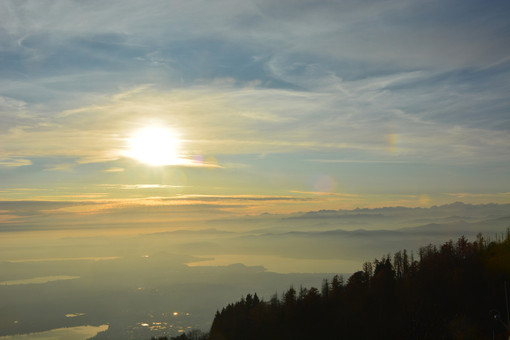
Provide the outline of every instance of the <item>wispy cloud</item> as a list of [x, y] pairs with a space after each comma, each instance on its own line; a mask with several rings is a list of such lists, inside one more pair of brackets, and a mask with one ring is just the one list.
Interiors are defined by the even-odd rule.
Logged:
[[409, 163], [408, 161], [390, 160], [379, 160], [367, 159], [363, 160], [345, 159], [310, 159], [306, 161], [312, 162], [323, 163], [354, 163], [367, 164], [388, 163], [393, 163], [398, 164]]
[[28, 159], [24, 159], [18, 158], [12, 157], [14, 158], [0, 158], [0, 167], [15, 167], [31, 165], [33, 163]]
[[190, 195], [179, 195], [174, 198], [169, 199], [179, 199], [207, 201], [208, 200], [230, 200], [253, 201], [277, 201], [281, 200], [290, 201], [297, 200], [301, 201], [306, 199], [293, 196], [275, 196], [253, 195], [211, 195], [194, 194]]
[[[419, 119], [387, 106], [391, 96], [381, 90], [382, 97], [371, 107], [361, 113], [357, 107], [361, 106], [363, 99], [353, 99], [335, 94], [304, 93], [298, 97], [296, 91], [259, 89], [257, 90], [231, 87], [220, 89], [191, 88], [163, 93], [157, 91], [126, 93], [100, 105], [82, 108], [53, 127], [35, 128], [20, 128], [0, 137], [12, 155], [42, 156], [47, 155], [78, 156], [81, 162], [105, 162], [121, 157], [130, 133], [138, 126], [149, 123], [140, 118], [139, 112], [150, 113], [151, 119], [157, 119], [182, 131], [184, 147], [191, 166], [219, 167], [218, 163], [198, 162], [192, 157], [203, 154], [279, 153], [306, 150], [359, 150], [364, 157], [356, 162], [379, 162], [374, 157], [393, 156], [384, 162], [413, 162], [433, 159], [445, 161], [449, 159], [470, 161], [476, 158], [501, 159], [501, 155], [507, 154], [509, 135], [507, 131], [492, 131], [487, 129], [445, 125]], [[255, 120], [245, 117], [243, 111], [250, 115], [254, 109], [282, 119], [276, 120]], [[347, 102], [352, 103], [338, 113], [334, 108]], [[377, 112], [383, 110], [383, 121]], [[31, 143], [33, 139], [41, 140], [38, 144]], [[393, 136], [391, 140], [387, 137], [390, 132]]]
[[325, 196], [332, 196], [346, 198], [357, 198], [361, 196], [356, 194], [341, 193], [329, 192], [317, 191], [313, 192], [309, 191], [304, 191], [292, 190], [291, 192], [293, 193], [310, 195]]
[[[316, 173], [332, 173], [347, 162], [360, 167], [388, 163], [403, 172], [410, 171], [404, 166], [422, 164], [436, 168], [438, 181], [464, 167], [473, 174], [463, 181], [472, 188], [485, 164], [493, 164], [498, 179], [504, 178], [503, 170], [510, 161], [509, 74], [507, 15], [510, 7], [506, 1], [496, 1], [490, 6], [457, 0], [447, 3], [437, 0], [425, 3], [403, 0], [355, 2], [316, 2], [307, 4], [290, 1], [232, 1], [190, 3], [158, 0], [141, 3], [132, 0], [87, 4], [72, 1], [51, 3], [5, 1], [0, 4], [0, 52], [3, 66], [0, 79], [0, 169], [20, 168], [43, 181], [51, 180], [50, 171], [40, 174], [39, 169], [56, 170], [53, 174], [80, 175], [80, 168], [107, 177], [133, 175], [125, 158], [129, 139], [136, 130], [155, 121], [178, 130], [182, 141], [181, 165], [191, 171], [208, 170], [231, 174], [237, 169], [243, 180], [251, 176], [264, 183], [256, 160], [244, 161], [246, 155], [302, 155], [293, 158], [293, 163], [282, 166], [281, 172], [292, 173], [309, 160], [302, 174], [287, 178], [303, 182]], [[279, 188], [282, 193], [301, 186], [294, 183]], [[379, 184], [389, 191], [394, 185], [382, 179]], [[476, 190], [456, 187], [442, 191]], [[320, 192], [302, 185], [304, 192]]]
[[72, 171], [76, 164], [72, 163], [64, 163], [60, 164], [54, 164], [56, 165], [43, 169], [46, 171]]
[[[78, 193], [71, 195], [52, 196], [44, 200], [44, 196], [40, 196], [40, 200], [32, 201], [20, 200], [0, 201], [0, 214], [2, 223], [7, 224], [14, 223], [32, 226], [32, 225], [62, 227], [97, 224], [98, 223], [136, 225], [140, 226], [144, 223], [165, 223], [192, 220], [206, 221], [229, 212], [233, 216], [244, 216], [248, 213], [253, 214], [261, 213], [271, 206], [271, 202], [308, 202], [314, 199], [308, 198], [289, 196], [235, 195], [176, 195], [168, 197], [150, 197], [123, 199], [111, 199], [106, 197], [107, 193]], [[119, 188], [129, 190], [149, 188], [164, 188], [164, 186], [148, 185], [129, 185]]]
[[446, 196], [447, 195], [459, 198], [459, 199], [464, 198], [493, 198], [491, 199], [498, 198], [510, 198], [510, 192], [496, 193], [475, 193], [462, 192], [458, 193], [446, 193]]
[[162, 189], [183, 188], [183, 186], [170, 185], [154, 184], [137, 184], [129, 185], [125, 184], [121, 185], [113, 185], [108, 184], [102, 186], [109, 187], [116, 187], [125, 190], [146, 189]]
[[102, 171], [108, 173], [114, 173], [123, 172], [126, 170], [123, 168], [115, 167], [111, 167], [113, 168], [109, 168]]

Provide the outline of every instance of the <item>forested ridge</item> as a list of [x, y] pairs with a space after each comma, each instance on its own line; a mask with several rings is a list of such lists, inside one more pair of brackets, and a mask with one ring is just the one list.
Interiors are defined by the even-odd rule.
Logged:
[[403, 250], [363, 264], [362, 269], [345, 280], [340, 275], [324, 281], [321, 288], [290, 288], [279, 297], [275, 294], [269, 301], [260, 300], [257, 294], [249, 294], [237, 302], [229, 304], [216, 314], [209, 335], [209, 340], [254, 339], [504, 339], [508, 339], [508, 328], [507, 290], [510, 282], [510, 231], [491, 242], [480, 235], [472, 243], [463, 237], [439, 246], [428, 245], [423, 247], [415, 254]]

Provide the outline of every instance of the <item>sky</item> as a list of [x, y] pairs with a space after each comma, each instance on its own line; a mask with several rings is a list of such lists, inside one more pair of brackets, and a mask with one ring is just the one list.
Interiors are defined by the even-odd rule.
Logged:
[[334, 209], [372, 208], [390, 206], [427, 207], [460, 201], [468, 203], [510, 203], [510, 29], [508, 1], [267, 1], [6, 1], [0, 3], [0, 226], [9, 227], [57, 223], [76, 223], [93, 216], [95, 223], [189, 221], [208, 218]]

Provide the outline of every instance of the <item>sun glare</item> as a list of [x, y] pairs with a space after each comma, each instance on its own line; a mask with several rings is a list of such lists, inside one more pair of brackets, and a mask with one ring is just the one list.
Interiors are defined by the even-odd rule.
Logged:
[[128, 156], [148, 165], [154, 166], [175, 165], [180, 163], [179, 152], [179, 138], [174, 131], [167, 128], [154, 126], [144, 128], [136, 132], [129, 140], [129, 149], [127, 153]]

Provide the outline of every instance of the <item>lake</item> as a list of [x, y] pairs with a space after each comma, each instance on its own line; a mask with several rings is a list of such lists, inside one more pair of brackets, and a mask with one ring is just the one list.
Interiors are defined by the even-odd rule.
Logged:
[[30, 339], [43, 340], [85, 340], [96, 335], [97, 333], [108, 330], [109, 325], [102, 325], [100, 326], [83, 326], [63, 328], [59, 328], [47, 331], [41, 332], [32, 333], [15, 335], [4, 336], [0, 336], [0, 340], [8, 340], [12, 339], [19, 340], [26, 340]]

